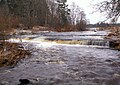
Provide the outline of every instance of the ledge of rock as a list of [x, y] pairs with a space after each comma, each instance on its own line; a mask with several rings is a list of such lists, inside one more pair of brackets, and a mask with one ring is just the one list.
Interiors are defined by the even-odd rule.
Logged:
[[112, 48], [120, 51], [120, 33], [116, 34], [111, 33], [113, 34], [110, 33], [106, 38], [110, 40], [110, 48]]

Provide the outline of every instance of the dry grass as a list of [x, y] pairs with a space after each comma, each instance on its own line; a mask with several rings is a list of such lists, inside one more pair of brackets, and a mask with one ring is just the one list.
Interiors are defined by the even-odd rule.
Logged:
[[120, 27], [116, 27], [118, 26], [114, 27], [100, 27], [99, 30], [110, 30], [111, 32], [115, 32], [119, 31], [120, 33]]
[[[110, 39], [115, 43], [112, 43], [114, 47], [113, 48], [117, 50], [120, 50], [120, 27], [109, 27], [105, 28], [101, 28], [104, 30], [110, 30], [112, 32], [110, 33], [109, 33], [107, 37], [105, 38]], [[114, 41], [114, 39], [115, 39], [115, 40]]]
[[109, 30], [111, 30], [111, 34], [107, 35], [109, 36], [117, 38], [119, 41], [120, 39], [120, 27], [114, 27]]
[[[65, 40], [67, 41], [63, 40], [56, 40], [52, 41], [60, 44], [82, 44], [80, 45], [84, 44], [87, 44], [87, 41], [85, 40]], [[43, 40], [46, 42], [53, 42], [50, 40]]]
[[15, 43], [1, 42], [0, 43], [0, 67], [7, 66], [12, 66], [16, 64], [19, 60], [26, 57], [26, 55], [29, 55], [31, 53], [28, 51], [23, 49], [19, 44]]
[[60, 40], [56, 41], [56, 43], [65, 44], [81, 44], [85, 42], [83, 41], [74, 40], [70, 41], [65, 41]]

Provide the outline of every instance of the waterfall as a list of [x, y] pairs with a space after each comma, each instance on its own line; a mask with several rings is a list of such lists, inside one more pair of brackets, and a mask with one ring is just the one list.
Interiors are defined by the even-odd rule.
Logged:
[[98, 46], [104, 46], [109, 47], [109, 41], [103, 40], [80, 40], [78, 41], [80, 45], [92, 45], [95, 46], [93, 45]]

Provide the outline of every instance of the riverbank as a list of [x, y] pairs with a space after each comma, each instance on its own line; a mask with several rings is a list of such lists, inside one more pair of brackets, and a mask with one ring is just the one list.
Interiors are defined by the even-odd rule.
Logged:
[[110, 48], [112, 48], [112, 49], [120, 51], [120, 40], [111, 40], [110, 43]]
[[112, 49], [119, 50], [120, 52], [120, 27], [116, 27], [115, 29], [115, 26], [112, 30], [112, 28], [108, 29], [111, 30], [111, 34], [110, 32], [106, 38], [110, 40], [110, 46]]
[[19, 60], [20, 62], [20, 59], [22, 59], [26, 57], [26, 56], [30, 54], [31, 53], [27, 50], [25, 50], [23, 46], [17, 43], [4, 42], [0, 42], [0, 67], [7, 66], [12, 66], [16, 65]]

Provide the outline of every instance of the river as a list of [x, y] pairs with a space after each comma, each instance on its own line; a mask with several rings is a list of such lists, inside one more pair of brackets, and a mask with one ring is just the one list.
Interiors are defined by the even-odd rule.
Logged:
[[[108, 48], [104, 48], [99, 46], [93, 45], [91, 46], [87, 45], [71, 44], [73, 45], [67, 44], [59, 44], [55, 42], [45, 42], [42, 40], [41, 42], [41, 37], [36, 37], [29, 40], [21, 40], [23, 41], [22, 43], [25, 47], [27, 49], [31, 51], [33, 53], [32, 54], [29, 58], [21, 60], [15, 67], [4, 67], [0, 68], [0, 81], [1, 85], [16, 85], [20, 84], [19, 79], [26, 79], [30, 80], [30, 84], [27, 85], [120, 85], [120, 52], [115, 50], [112, 50]], [[10, 39], [13, 41], [11, 42], [19, 41], [15, 39]], [[52, 35], [45, 34], [43, 37]]]

